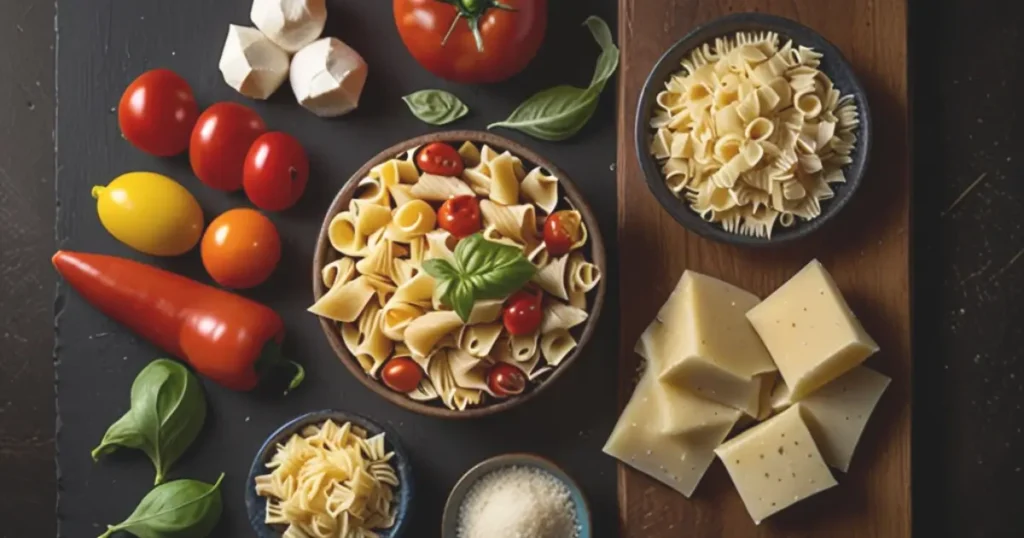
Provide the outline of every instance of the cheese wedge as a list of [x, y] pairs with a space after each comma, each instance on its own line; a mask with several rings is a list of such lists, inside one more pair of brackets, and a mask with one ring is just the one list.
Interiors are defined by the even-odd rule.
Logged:
[[746, 312], [760, 303], [756, 296], [725, 282], [687, 270], [654, 321], [642, 337], [645, 353], [662, 382], [684, 388], [700, 396], [740, 410], [755, 418], [759, 414], [761, 387], [766, 382], [761, 376], [773, 373], [776, 369], [767, 350], [745, 317]]
[[774, 417], [750, 429], [718, 447], [715, 451], [724, 464], [753, 520], [758, 524], [766, 518], [801, 500], [835, 486], [836, 482], [827, 467], [801, 414], [801, 404], [796, 404]]
[[832, 278], [817, 260], [813, 260], [792, 278], [762, 302], [749, 310], [747, 317], [771, 354], [785, 382], [797, 400], [807, 395], [856, 366], [878, 350], [878, 346], [863, 328], [850, 309]]
[[[808, 427], [827, 464], [844, 472], [848, 470], [852, 457], [861, 437], [867, 422], [883, 393], [891, 382], [890, 378], [863, 366], [858, 366], [799, 401]], [[789, 407], [793, 402], [785, 384], [778, 384], [772, 396], [772, 408], [780, 410]]]
[[[692, 494], [714, 458], [714, 450], [725, 438], [740, 414], [737, 410], [683, 393], [660, 394], [662, 387], [652, 371], [648, 370], [643, 376], [602, 451], [688, 497]], [[675, 403], [684, 403], [684, 408], [668, 407]], [[669, 435], [666, 431], [676, 432]]]

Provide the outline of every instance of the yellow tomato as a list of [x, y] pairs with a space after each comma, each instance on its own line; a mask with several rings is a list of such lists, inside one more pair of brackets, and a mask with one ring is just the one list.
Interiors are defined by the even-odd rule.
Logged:
[[169, 177], [147, 171], [122, 174], [105, 187], [97, 186], [92, 189], [92, 195], [97, 201], [97, 209], [100, 220], [105, 229], [121, 242], [143, 253], [160, 256], [171, 256], [185, 253], [196, 245], [202, 234], [204, 221], [201, 207], [190, 192]]

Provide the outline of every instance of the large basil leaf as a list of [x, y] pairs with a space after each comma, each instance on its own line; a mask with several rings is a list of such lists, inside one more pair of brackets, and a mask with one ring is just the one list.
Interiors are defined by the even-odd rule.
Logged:
[[459, 98], [449, 92], [433, 89], [426, 89], [404, 96], [403, 99], [415, 117], [426, 123], [434, 125], [444, 125], [452, 122], [466, 115], [469, 109]]
[[101, 442], [91, 453], [94, 460], [121, 447], [138, 449], [146, 453], [154, 465], [156, 472], [154, 484], [160, 484], [171, 467], [197, 437], [205, 420], [207, 409], [205, 397], [199, 381], [180, 363], [167, 359], [159, 359], [152, 362], [138, 374], [131, 388], [131, 406], [128, 412], [108, 429]]
[[530, 97], [512, 112], [506, 120], [489, 125], [488, 129], [502, 127], [519, 130], [533, 137], [550, 141], [564, 140], [576, 134], [587, 124], [597, 107], [600, 94], [617, 68], [619, 60], [619, 50], [614, 44], [610, 29], [602, 19], [591, 15], [585, 22], [602, 51], [598, 59], [590, 85], [586, 88], [579, 88], [567, 85], [562, 85], [542, 91]]
[[124, 531], [141, 538], [205, 538], [210, 535], [220, 518], [223, 507], [220, 485], [224, 477], [223, 472], [214, 485], [210, 485], [196, 480], [177, 480], [156, 487], [145, 496], [131, 515], [121, 523], [111, 526], [98, 538], [106, 538], [119, 531]]

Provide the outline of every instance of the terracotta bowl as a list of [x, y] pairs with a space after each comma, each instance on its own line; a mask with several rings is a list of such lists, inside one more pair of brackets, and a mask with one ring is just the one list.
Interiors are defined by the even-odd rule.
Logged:
[[[607, 276], [605, 250], [597, 219], [577, 188], [557, 166], [526, 147], [494, 134], [476, 131], [448, 131], [421, 136], [404, 141], [382, 151], [353, 174], [335, 198], [325, 216], [315, 250], [312, 274], [314, 301], [328, 292], [321, 279], [321, 269], [341, 255], [332, 248], [328, 238], [328, 228], [335, 215], [347, 209], [357, 189], [359, 180], [367, 176], [373, 167], [413, 148], [439, 141], [458, 145], [465, 141], [489, 145], [498, 152], [509, 151], [529, 165], [541, 166], [558, 178], [561, 197], [569, 200], [581, 214], [589, 232], [589, 259]], [[589, 316], [582, 329], [578, 327], [572, 331], [579, 345], [547, 376], [531, 384], [523, 394], [500, 400], [488, 399], [487, 403], [461, 411], [448, 409], [438, 402], [419, 402], [390, 390], [378, 380], [371, 378], [348, 351], [341, 338], [337, 322], [320, 317], [321, 326], [331, 346], [341, 361], [356, 378], [372, 391], [398, 406], [421, 414], [444, 418], [469, 418], [487, 416], [519, 406], [534, 398], [561, 377], [576, 361], [591, 338], [602, 309], [606, 287], [605, 277], [588, 295]]]

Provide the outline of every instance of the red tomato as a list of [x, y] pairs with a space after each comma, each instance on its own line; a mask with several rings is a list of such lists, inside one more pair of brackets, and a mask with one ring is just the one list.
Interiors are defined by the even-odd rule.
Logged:
[[488, 387], [497, 397], [506, 397], [521, 394], [525, 389], [527, 382], [526, 377], [521, 370], [507, 363], [498, 362], [488, 370], [486, 377]]
[[169, 69], [154, 69], [141, 74], [127, 87], [120, 100], [118, 108], [118, 122], [124, 138], [140, 150], [156, 156], [172, 156], [180, 153], [188, 147], [190, 134], [198, 116], [198, 108], [191, 88], [183, 78]]
[[455, 148], [443, 142], [435, 142], [426, 146], [420, 150], [417, 156], [416, 162], [421, 171], [437, 175], [450, 176], [460, 176], [465, 168], [461, 157]]
[[436, 0], [393, 0], [393, 8], [396, 24], [404, 44], [416, 60], [425, 68], [440, 77], [463, 83], [489, 83], [502, 81], [522, 71], [536, 54], [543, 39], [547, 23], [547, 0], [452, 0], [448, 2]]
[[203, 264], [210, 276], [221, 286], [238, 289], [253, 287], [265, 281], [274, 270], [281, 256], [281, 245], [279, 236], [275, 226], [268, 218], [255, 210], [246, 208], [228, 210], [211, 222], [204, 235], [201, 244], [201, 256]]
[[541, 324], [543, 312], [541, 306], [541, 294], [522, 290], [515, 293], [506, 300], [503, 312], [503, 324], [511, 335], [526, 335], [535, 331]]
[[256, 139], [266, 131], [266, 126], [256, 112], [245, 106], [230, 102], [222, 102], [213, 105], [205, 110], [200, 116], [192, 131], [189, 147], [190, 162], [194, 173], [203, 183], [213, 188], [226, 191], [232, 191], [240, 189], [243, 183], [243, 173], [248, 152]]
[[437, 218], [439, 226], [457, 238], [462, 238], [473, 234], [481, 229], [481, 215], [478, 201], [474, 195], [463, 195], [451, 198], [445, 201], [437, 212]]
[[381, 378], [385, 385], [396, 392], [405, 393], [409, 393], [416, 389], [422, 380], [424, 375], [418, 364], [408, 357], [403, 357], [394, 357], [385, 364], [381, 372]]
[[280, 132], [268, 132], [257, 138], [248, 151], [244, 166], [243, 183], [245, 193], [253, 204], [266, 211], [281, 211], [295, 204], [305, 190], [309, 174], [309, 164], [307, 154], [299, 142], [290, 135]]
[[581, 239], [581, 224], [579, 212], [564, 210], [555, 212], [546, 218], [544, 225], [543, 236], [547, 251], [553, 256], [558, 256], [568, 253], [574, 244]]

